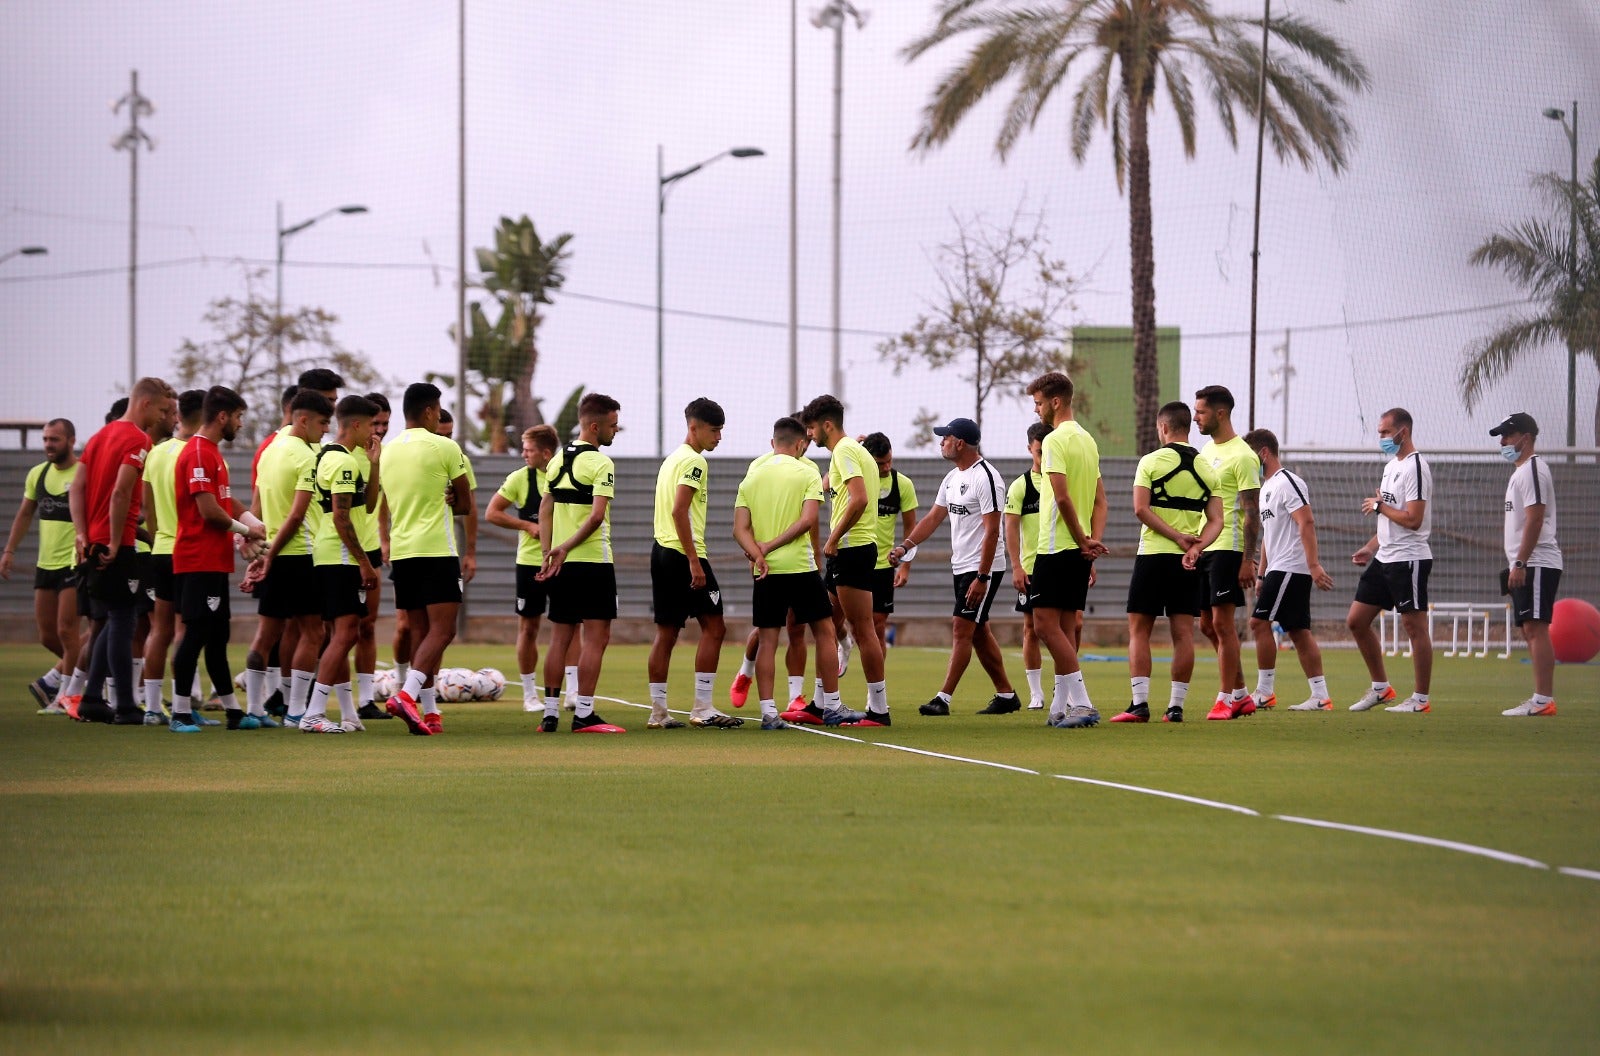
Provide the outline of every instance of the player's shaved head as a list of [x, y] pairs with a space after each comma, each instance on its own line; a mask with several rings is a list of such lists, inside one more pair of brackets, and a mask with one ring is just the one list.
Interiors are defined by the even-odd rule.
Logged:
[[1157, 415], [1157, 422], [1172, 435], [1187, 436], [1192, 424], [1192, 414], [1188, 405], [1180, 401], [1173, 401], [1162, 406]]
[[778, 419], [774, 422], [772, 439], [775, 444], [787, 447], [792, 445], [798, 441], [807, 438], [807, 433], [803, 424], [794, 417], [786, 416]]

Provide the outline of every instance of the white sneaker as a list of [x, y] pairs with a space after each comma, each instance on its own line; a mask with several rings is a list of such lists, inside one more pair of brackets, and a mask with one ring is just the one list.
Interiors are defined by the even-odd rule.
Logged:
[[1511, 717], [1554, 716], [1557, 712], [1556, 704], [1553, 699], [1545, 704], [1539, 704], [1530, 698], [1517, 706], [1500, 712], [1504, 716]]
[[335, 723], [330, 720], [324, 715], [318, 715], [305, 717], [299, 725], [300, 732], [318, 734], [341, 734], [346, 732], [341, 724]]
[[163, 726], [167, 725], [168, 719], [163, 713], [154, 711], [145, 711], [143, 718], [143, 725], [150, 726]]
[[1363, 712], [1384, 703], [1394, 700], [1396, 696], [1392, 686], [1381, 691], [1370, 688], [1359, 700], [1350, 706], [1349, 710], [1357, 712]]
[[838, 666], [838, 674], [841, 678], [847, 671], [849, 662], [856, 644], [853, 636], [847, 633], [843, 641], [839, 643], [837, 648]]
[[36, 712], [37, 715], [65, 715], [69, 714], [65, 706], [59, 703], [60, 696], [58, 698]]
[[1418, 699], [1414, 694], [1399, 703], [1385, 708], [1385, 711], [1395, 713], [1424, 713], [1432, 711], [1430, 702]]
[[543, 709], [542, 701], [538, 700], [529, 700], [525, 698], [522, 706], [525, 713], [542, 713]]
[[1046, 706], [1046, 702], [1041, 698], [1035, 697], [1031, 698], [1027, 706], [1027, 710], [1043, 710]]
[[1331, 699], [1311, 697], [1302, 703], [1290, 706], [1287, 710], [1298, 711], [1331, 711], [1335, 709]]
[[343, 732], [347, 733], [356, 732], [365, 732], [365, 728], [358, 715], [353, 713], [350, 717], [342, 719], [340, 726]]

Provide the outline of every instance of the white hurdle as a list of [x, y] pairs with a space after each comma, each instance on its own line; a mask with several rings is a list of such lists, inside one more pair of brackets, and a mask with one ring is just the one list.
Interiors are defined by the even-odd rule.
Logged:
[[[1487, 602], [1434, 603], [1429, 606], [1430, 633], [1437, 645], [1438, 640], [1432, 632], [1435, 620], [1449, 618], [1451, 622], [1451, 641], [1443, 655], [1449, 657], [1466, 656], [1486, 657], [1497, 643], [1491, 641], [1498, 626], [1503, 639], [1494, 655], [1500, 659], [1510, 659], [1514, 633], [1511, 608], [1508, 602]], [[1380, 642], [1387, 656], [1412, 656], [1412, 651], [1398, 612], [1386, 610], [1379, 615]]]

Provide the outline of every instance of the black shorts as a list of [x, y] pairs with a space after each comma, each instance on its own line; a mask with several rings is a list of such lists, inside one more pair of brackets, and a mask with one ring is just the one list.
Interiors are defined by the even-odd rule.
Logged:
[[381, 548], [366, 551], [366, 555], [370, 563], [374, 569], [379, 569], [383, 567], [384, 562]]
[[322, 608], [322, 595], [315, 576], [315, 568], [311, 554], [298, 555], [281, 555], [273, 559], [265, 579], [255, 587], [258, 614], [264, 618], [291, 619], [309, 615], [320, 615]]
[[1197, 616], [1201, 613], [1204, 581], [1199, 569], [1185, 569], [1182, 564], [1184, 554], [1153, 553], [1136, 555], [1129, 583], [1127, 613], [1154, 617]]
[[873, 613], [878, 614], [894, 614], [894, 578], [898, 569], [889, 567], [874, 569], [873, 590]]
[[720, 616], [724, 613], [720, 588], [710, 563], [702, 558], [701, 563], [706, 579], [705, 586], [698, 590], [691, 590], [689, 563], [684, 553], [654, 541], [652, 548], [650, 565], [654, 621], [657, 625], [682, 628], [690, 617], [698, 619], [709, 616]]
[[977, 607], [972, 607], [967, 604], [967, 595], [979, 572], [971, 571], [953, 576], [954, 600], [953, 616], [981, 626], [988, 621], [993, 602], [1001, 587], [1001, 574], [991, 574]]
[[1084, 558], [1080, 549], [1070, 549], [1051, 554], [1036, 554], [1034, 572], [1029, 582], [1033, 611], [1043, 608], [1080, 612], [1085, 609], [1092, 562]]
[[[1562, 569], [1534, 566], [1525, 568], [1526, 576], [1523, 586], [1508, 591], [1512, 600], [1513, 616], [1518, 627], [1528, 622], [1550, 622], [1562, 573]], [[1509, 574], [1509, 569], [1502, 573], [1503, 577]]]
[[785, 628], [792, 613], [796, 622], [801, 626], [832, 619], [832, 606], [822, 579], [815, 571], [773, 574], [754, 581], [752, 592], [752, 624], [757, 628]]
[[219, 622], [225, 625], [231, 620], [230, 597], [230, 574], [219, 572], [191, 572], [174, 575], [174, 601], [186, 626], [198, 627]]
[[587, 620], [613, 620], [617, 618], [618, 608], [615, 566], [609, 563], [565, 562], [554, 579], [547, 581], [551, 622], [569, 625], [582, 623]]
[[103, 618], [105, 610], [134, 608], [140, 596], [140, 572], [139, 555], [130, 547], [121, 547], [112, 563], [104, 568], [98, 568], [93, 557], [85, 562], [88, 586], [86, 593], [94, 601], [93, 614], [96, 619]]
[[367, 592], [361, 588], [359, 567], [346, 565], [321, 565], [315, 567], [315, 575], [320, 588], [323, 620], [331, 622], [343, 617], [352, 616], [364, 617], [367, 612]]
[[70, 567], [55, 569], [36, 569], [33, 589], [46, 591], [57, 592], [77, 588], [77, 574], [75, 569]]
[[1202, 579], [1203, 607], [1228, 606], [1243, 606], [1247, 600], [1238, 580], [1243, 556], [1241, 552], [1230, 550], [1217, 550], [1203, 552], [1197, 565]]
[[453, 556], [404, 558], [391, 561], [391, 575], [394, 585], [395, 605], [396, 611], [413, 611], [425, 609], [431, 605], [460, 603], [464, 586], [459, 558]]
[[139, 576], [139, 584], [134, 606], [137, 615], [144, 616], [152, 612], [155, 604], [155, 593], [148, 581], [148, 567], [152, 555], [147, 552], [138, 552], [136, 556], [136, 565]]
[[515, 565], [516, 571], [516, 586], [514, 604], [516, 615], [522, 618], [538, 619], [544, 615], [549, 597], [549, 583], [537, 581], [536, 577], [542, 566], [519, 564]]
[[1310, 573], [1293, 573], [1281, 570], [1267, 572], [1260, 580], [1252, 617], [1259, 620], [1276, 623], [1286, 631], [1306, 630], [1311, 626], [1310, 602], [1313, 583]]
[[846, 547], [841, 547], [835, 555], [826, 558], [827, 589], [831, 592], [836, 592], [840, 586], [871, 592], [874, 588], [874, 577], [877, 554], [876, 542]]
[[174, 604], [176, 600], [172, 554], [152, 554], [144, 555], [141, 591], [152, 601], [161, 601]]
[[1034, 589], [1031, 576], [1027, 580], [1027, 585], [1025, 590], [1018, 592], [1014, 608], [1015, 613], [1031, 614], [1034, 606], [1032, 594]]
[[1428, 582], [1432, 559], [1414, 561], [1382, 562], [1374, 559], [1370, 562], [1359, 579], [1354, 600], [1359, 603], [1373, 606], [1381, 610], [1393, 609], [1399, 613], [1426, 612], [1428, 607]]

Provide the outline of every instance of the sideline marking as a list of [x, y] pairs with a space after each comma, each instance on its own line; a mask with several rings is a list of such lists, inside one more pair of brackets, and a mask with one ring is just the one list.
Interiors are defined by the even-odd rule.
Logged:
[[1106, 787], [1143, 794], [1182, 801], [1198, 805], [1235, 812], [1254, 817], [1260, 817], [1259, 812], [1250, 808], [1227, 803], [1139, 786], [1064, 774], [1049, 775], [1058, 779]]
[[886, 742], [862, 741], [861, 743], [873, 744], [879, 747], [935, 758], [1039, 776], [1039, 771], [1017, 766], [984, 760], [945, 754]]
[[1471, 844], [1390, 830], [1293, 816], [1271, 815], [1276, 820], [1322, 828], [1338, 830], [1443, 848], [1537, 869], [1550, 869], [1545, 863], [1529, 858]]
[[1562, 874], [1582, 878], [1594, 880], [1600, 880], [1600, 871], [1589, 870], [1572, 867], [1560, 867], [1557, 871]]

